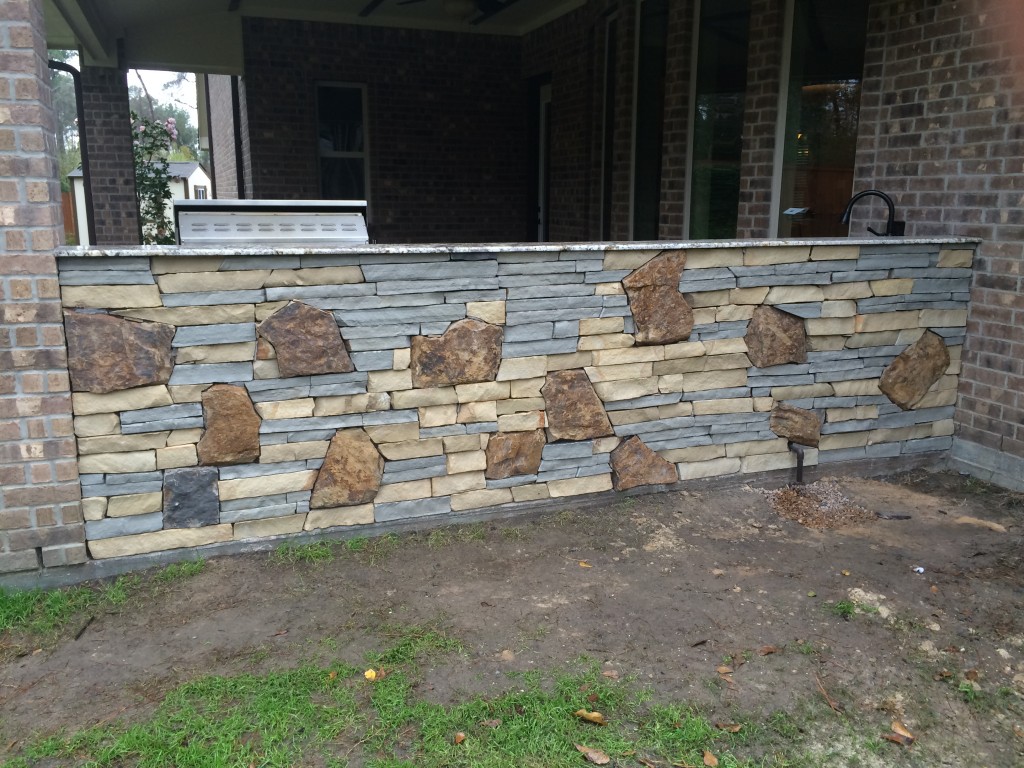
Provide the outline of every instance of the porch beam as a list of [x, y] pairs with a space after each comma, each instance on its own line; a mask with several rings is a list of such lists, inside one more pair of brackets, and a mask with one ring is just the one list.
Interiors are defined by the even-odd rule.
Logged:
[[95, 62], [110, 62], [116, 55], [114, 39], [101, 13], [97, 9], [93, 0], [52, 0], [54, 7], [66, 23], [82, 46], [86, 54]]
[[476, 26], [481, 24], [492, 18], [516, 3], [519, 0], [508, 0], [501, 5], [493, 7], [491, 10], [485, 12], [470, 23], [474, 26]]
[[379, 6], [383, 4], [385, 0], [372, 0], [359, 12], [359, 16], [363, 18], [370, 16]]

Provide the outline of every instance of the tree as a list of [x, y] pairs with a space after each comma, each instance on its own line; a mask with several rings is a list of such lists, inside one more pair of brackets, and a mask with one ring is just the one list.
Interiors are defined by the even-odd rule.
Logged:
[[[62, 191], [69, 191], [70, 187], [67, 175], [81, 164], [81, 155], [77, 116], [77, 104], [73, 78], [68, 74], [59, 70], [51, 70], [51, 83], [53, 104], [56, 115], [57, 129], [56, 133], [59, 169]], [[68, 50], [49, 50], [48, 54], [50, 59], [74, 65], [77, 61], [77, 52]]]

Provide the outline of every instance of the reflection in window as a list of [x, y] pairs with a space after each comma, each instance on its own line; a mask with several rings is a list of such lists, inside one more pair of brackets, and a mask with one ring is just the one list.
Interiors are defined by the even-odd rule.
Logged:
[[791, 60], [789, 73], [783, 154], [779, 233], [780, 237], [830, 237], [848, 235], [848, 226], [840, 223], [844, 207], [852, 192], [862, 76], [866, 38], [866, 0], [837, 3], [827, 0], [794, 0]]
[[365, 92], [363, 86], [320, 85], [317, 90], [318, 126], [318, 146], [321, 194], [322, 199], [351, 200], [366, 200], [366, 154], [364, 100]]
[[667, 53], [668, 0], [640, 0], [637, 60], [637, 87], [635, 123], [633, 225], [633, 240], [654, 240], [658, 238], [660, 216], [665, 80]]
[[740, 181], [740, 171], [750, 17], [750, 0], [705, 0], [701, 3], [696, 71], [689, 229], [690, 239], [728, 239], [736, 236]]

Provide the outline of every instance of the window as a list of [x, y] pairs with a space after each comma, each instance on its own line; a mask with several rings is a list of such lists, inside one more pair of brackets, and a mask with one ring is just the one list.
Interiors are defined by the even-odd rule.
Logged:
[[365, 120], [365, 87], [357, 85], [331, 85], [317, 86], [318, 136], [318, 148], [321, 195], [322, 199], [349, 200], [367, 200], [367, 166]]
[[840, 223], [844, 207], [852, 192], [867, 22], [867, 3], [862, 0], [840, 3], [829, 0], [792, 0], [792, 36], [787, 77], [783, 82], [784, 128], [776, 151], [781, 153], [781, 166], [776, 160], [778, 231], [779, 237], [831, 237], [848, 235], [848, 226]]
[[208, 191], [206, 186], [194, 185], [193, 190], [194, 195], [194, 199], [208, 199]]
[[661, 169], [663, 149], [663, 132], [667, 51], [668, 0], [639, 0], [639, 16], [637, 32], [637, 76], [635, 110], [632, 227], [632, 240], [656, 240], [659, 233], [661, 194]]
[[691, 168], [688, 229], [690, 239], [727, 239], [736, 237], [740, 182], [742, 138], [747, 77], [747, 65], [750, 19], [750, 0], [703, 0], [699, 8], [697, 54], [693, 78], [694, 95], [692, 141], [689, 166]]

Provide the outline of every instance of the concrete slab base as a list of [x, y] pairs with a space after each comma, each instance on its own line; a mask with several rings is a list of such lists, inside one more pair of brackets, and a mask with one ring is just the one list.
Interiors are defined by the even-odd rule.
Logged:
[[950, 467], [1013, 491], [1024, 491], [1024, 458], [1015, 456], [956, 438], [953, 443], [950, 458]]

